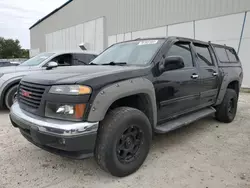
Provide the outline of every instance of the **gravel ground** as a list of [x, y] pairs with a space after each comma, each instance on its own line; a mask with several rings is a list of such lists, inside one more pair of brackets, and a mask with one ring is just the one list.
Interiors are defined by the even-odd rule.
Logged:
[[107, 187], [111, 188], [134, 187], [168, 187], [173, 188], [177, 187], [204, 188], [250, 188], [250, 100], [250, 94], [241, 94], [239, 104], [238, 113], [234, 122], [230, 124], [219, 123], [212, 118], [207, 118], [167, 134], [155, 136], [150, 153], [143, 166], [134, 174], [125, 178], [115, 178], [99, 169], [93, 158], [80, 161], [60, 157], [46, 152], [32, 145], [21, 136], [18, 130], [12, 127], [8, 118], [7, 112], [0, 112], [0, 188], [30, 187], [43, 188], [72, 188]]

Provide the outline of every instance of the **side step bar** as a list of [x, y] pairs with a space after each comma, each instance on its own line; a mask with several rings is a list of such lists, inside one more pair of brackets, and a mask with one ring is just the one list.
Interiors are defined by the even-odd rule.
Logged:
[[180, 117], [176, 119], [171, 120], [163, 124], [158, 125], [156, 126], [154, 131], [157, 133], [166, 133], [170, 131], [174, 130], [183, 126], [185, 126], [193, 122], [203, 118], [207, 116], [211, 115], [217, 111], [212, 107], [208, 107], [210, 108], [205, 108], [198, 111], [194, 112], [191, 113]]

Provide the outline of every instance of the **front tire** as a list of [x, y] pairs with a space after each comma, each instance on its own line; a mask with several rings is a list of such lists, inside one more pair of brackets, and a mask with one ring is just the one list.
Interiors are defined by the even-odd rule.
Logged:
[[17, 89], [18, 91], [18, 85], [15, 85], [11, 87], [7, 92], [5, 96], [5, 104], [8, 109], [10, 109], [16, 99]]
[[217, 105], [217, 111], [215, 115], [215, 116], [217, 120], [225, 123], [229, 123], [233, 121], [236, 115], [237, 110], [238, 96], [235, 90], [231, 89], [227, 89], [226, 92], [226, 93], [222, 102], [218, 107]]
[[146, 158], [148, 154], [151, 143], [152, 137], [152, 130], [151, 125], [148, 119], [144, 113], [136, 109], [127, 107], [121, 107], [113, 110], [108, 113], [105, 118], [101, 123], [98, 131], [97, 142], [95, 150], [95, 159], [102, 169], [110, 173], [114, 176], [123, 177], [131, 174], [138, 170], [143, 163]]

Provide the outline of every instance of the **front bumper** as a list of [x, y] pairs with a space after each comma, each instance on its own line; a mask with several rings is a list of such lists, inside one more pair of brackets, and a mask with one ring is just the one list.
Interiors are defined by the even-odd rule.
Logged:
[[46, 118], [39, 117], [24, 111], [20, 108], [18, 103], [14, 103], [11, 109], [10, 115], [10, 119], [14, 127], [19, 128], [23, 136], [32, 143], [41, 148], [50, 152], [69, 157], [74, 158], [82, 159], [93, 155], [99, 122], [76, 122], [57, 120]]

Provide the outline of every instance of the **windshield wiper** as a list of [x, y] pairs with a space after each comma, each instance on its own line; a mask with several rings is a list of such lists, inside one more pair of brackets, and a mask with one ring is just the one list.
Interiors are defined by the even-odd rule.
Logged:
[[112, 66], [119, 65], [127, 65], [127, 63], [125, 62], [112, 62], [114, 61], [107, 63], [101, 65], [114, 65]]

